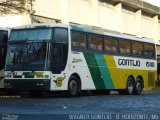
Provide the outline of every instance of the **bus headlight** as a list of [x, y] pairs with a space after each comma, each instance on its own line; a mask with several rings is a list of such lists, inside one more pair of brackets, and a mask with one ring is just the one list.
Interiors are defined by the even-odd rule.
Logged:
[[11, 72], [8, 72], [6, 76], [5, 74], [5, 78], [11, 78], [12, 76]]

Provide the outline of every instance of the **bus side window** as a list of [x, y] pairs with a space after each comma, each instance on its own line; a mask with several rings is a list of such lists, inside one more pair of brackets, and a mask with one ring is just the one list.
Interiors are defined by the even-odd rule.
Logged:
[[138, 42], [132, 42], [132, 49], [133, 55], [140, 56], [142, 56], [143, 52], [143, 48], [142, 43]]
[[103, 51], [103, 37], [94, 35], [89, 35], [89, 49], [95, 51]]
[[84, 49], [82, 50], [86, 49], [87, 45], [86, 38], [86, 34], [84, 33], [79, 32], [75, 31], [71, 31], [71, 43], [72, 41], [71, 45], [72, 43], [72, 48], [75, 49]]
[[103, 38], [100, 36], [98, 36], [97, 39], [97, 50], [99, 51], [103, 51]]
[[144, 57], [153, 58], [155, 57], [154, 46], [154, 45], [146, 43], [144, 43]]
[[124, 40], [120, 40], [118, 41], [119, 45], [119, 50], [120, 54], [122, 54], [126, 55], [131, 54], [131, 43], [128, 41]]
[[113, 38], [107, 38], [109, 37], [105, 38], [104, 47], [105, 45], [105, 51], [113, 53], [116, 53], [117, 51], [117, 40]]

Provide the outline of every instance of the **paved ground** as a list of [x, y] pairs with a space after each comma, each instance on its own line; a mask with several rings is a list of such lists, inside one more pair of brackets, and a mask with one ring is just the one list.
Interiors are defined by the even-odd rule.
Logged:
[[0, 119], [5, 120], [39, 120], [45, 120], [50, 119], [48, 120], [69, 119], [122, 119], [126, 119], [124, 120], [133, 119], [149, 119], [147, 120], [154, 119], [160, 119], [160, 92], [145, 92], [141, 95], [137, 95], [133, 96], [127, 95], [120, 95], [114, 94], [110, 95], [88, 96], [83, 96], [75, 98], [57, 97], [50, 97], [34, 98], [24, 97], [20, 98], [17, 96], [5, 96], [1, 95], [0, 102], [0, 112], [1, 114]]

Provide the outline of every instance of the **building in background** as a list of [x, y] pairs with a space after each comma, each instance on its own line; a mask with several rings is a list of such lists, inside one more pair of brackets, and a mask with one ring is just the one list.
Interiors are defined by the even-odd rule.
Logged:
[[155, 39], [156, 44], [160, 45], [160, 8], [140, 0], [36, 0], [33, 4], [33, 13], [31, 14], [15, 15], [1, 16], [0, 19], [0, 27], [11, 27], [29, 24], [34, 23], [53, 23], [76, 24], [83, 24], [88, 25], [95, 26], [119, 32], [122, 34], [125, 34], [141, 38], [143, 37]]

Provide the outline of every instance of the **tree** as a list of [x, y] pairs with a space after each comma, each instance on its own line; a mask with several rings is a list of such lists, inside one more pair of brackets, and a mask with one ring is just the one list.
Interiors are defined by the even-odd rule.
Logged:
[[1, 15], [10, 14], [18, 14], [27, 13], [31, 13], [32, 11], [32, 2], [35, 0], [0, 0], [0, 13]]

